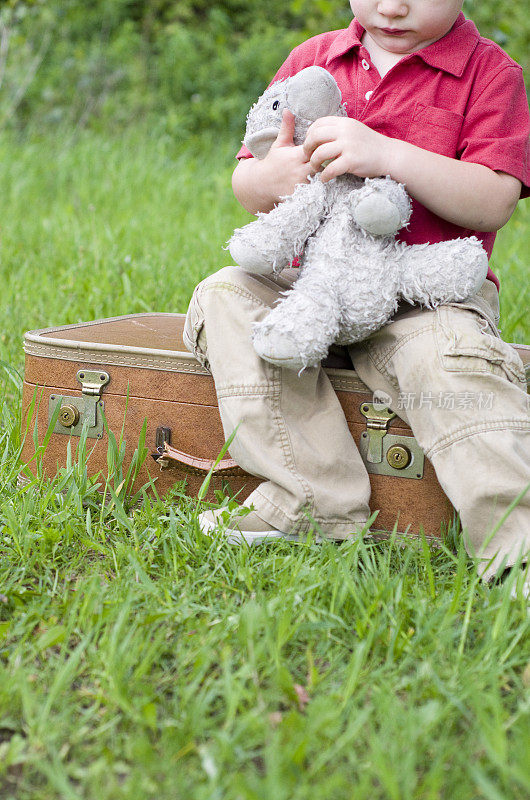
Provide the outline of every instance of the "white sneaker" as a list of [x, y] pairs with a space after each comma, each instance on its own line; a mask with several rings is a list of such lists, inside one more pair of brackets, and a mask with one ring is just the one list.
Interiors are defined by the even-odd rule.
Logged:
[[[520, 591], [522, 597], [528, 601], [529, 605], [529, 614], [530, 612], [530, 575], [527, 574], [525, 579], [521, 586]], [[518, 600], [519, 598], [519, 594], [517, 586], [518, 584], [518, 580], [516, 580], [513, 585], [511, 589], [510, 594], [512, 598]]]
[[[226, 508], [204, 511], [198, 517], [199, 526], [204, 534], [209, 535], [216, 529], [223, 532], [228, 542], [240, 544], [244, 541], [249, 545], [281, 539], [293, 541], [304, 541], [307, 534], [287, 533], [276, 529], [247, 507], [241, 506], [231, 511]], [[370, 536], [372, 532], [360, 523], [352, 523], [352, 528], [356, 527], [357, 535]], [[314, 533], [314, 542], [319, 543], [327, 538]]]
[[199, 528], [207, 535], [211, 535], [214, 530], [222, 530], [226, 537], [226, 542], [240, 544], [246, 542], [249, 546], [272, 540], [283, 539], [294, 541], [299, 541], [299, 536], [295, 534], [285, 533], [274, 528], [251, 510], [248, 514], [243, 515], [240, 507], [231, 512], [225, 508], [205, 511], [198, 516]]

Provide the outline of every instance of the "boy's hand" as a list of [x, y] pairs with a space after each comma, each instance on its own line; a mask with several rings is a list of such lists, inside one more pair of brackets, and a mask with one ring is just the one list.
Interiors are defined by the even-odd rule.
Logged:
[[386, 162], [390, 144], [392, 140], [354, 119], [337, 117], [323, 117], [314, 122], [310, 127], [303, 145], [303, 151], [315, 173], [322, 167], [323, 163], [331, 160], [321, 174], [321, 179], [324, 183], [344, 173], [351, 173], [360, 177], [376, 177], [387, 174]]
[[289, 111], [284, 109], [280, 131], [276, 139], [262, 163], [269, 177], [271, 189], [278, 199], [283, 196], [291, 195], [298, 184], [307, 183], [310, 176], [314, 175], [316, 171], [312, 166], [305, 154], [303, 146], [295, 146], [294, 141], [295, 116]]
[[234, 171], [232, 178], [233, 191], [237, 199], [246, 210], [255, 215], [260, 212], [266, 213], [279, 203], [281, 198], [292, 195], [296, 186], [308, 182], [309, 178], [316, 173], [304, 151], [303, 146], [296, 146], [293, 141], [295, 120], [291, 112], [284, 110], [280, 130], [266, 157], [262, 159], [255, 158], [241, 159]]

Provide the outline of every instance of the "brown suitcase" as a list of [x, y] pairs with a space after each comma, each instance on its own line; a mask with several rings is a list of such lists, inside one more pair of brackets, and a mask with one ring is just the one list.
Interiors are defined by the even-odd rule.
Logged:
[[[160, 496], [178, 481], [186, 479], [187, 491], [195, 495], [224, 445], [224, 441], [212, 376], [182, 346], [183, 314], [156, 314], [132, 315], [28, 332], [24, 341], [26, 360], [23, 393], [23, 417], [26, 434], [21, 458], [28, 466], [21, 472], [20, 483], [31, 480], [30, 474], [36, 472], [35, 447], [32, 434], [36, 416], [37, 443], [42, 444], [50, 423], [54, 425], [42, 461], [44, 472], [50, 476], [66, 463], [68, 442], [78, 443], [84, 424], [87, 430], [88, 469], [91, 474], [106, 473], [108, 440], [103, 418], [117, 437], [123, 426], [126, 449], [125, 463], [130, 462], [146, 420], [146, 445], [155, 457], [146, 459], [135, 481], [136, 489], [153, 479]], [[371, 509], [380, 511], [372, 530], [392, 532], [397, 519], [397, 530], [416, 536], [422, 527], [428, 537], [440, 536], [441, 523], [449, 523], [455, 513], [436, 478], [432, 465], [424, 458], [407, 424], [374, 401], [372, 394], [351, 368], [326, 368], [369, 472], [372, 490]], [[243, 500], [261, 481], [243, 471], [226, 455], [212, 473], [208, 497], [213, 500], [215, 489], [227, 489]], [[530, 347], [516, 345], [525, 364], [530, 365]]]

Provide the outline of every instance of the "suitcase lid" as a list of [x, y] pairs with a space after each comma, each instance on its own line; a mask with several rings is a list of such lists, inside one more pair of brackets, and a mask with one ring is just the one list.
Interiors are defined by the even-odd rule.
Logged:
[[[184, 348], [183, 335], [185, 314], [160, 312], [134, 314], [36, 330], [26, 332], [24, 338], [24, 350], [27, 356], [96, 364], [190, 373], [209, 376], [210, 372], [200, 364], [194, 356]], [[326, 369], [336, 390], [347, 391], [369, 391], [358, 377], [353, 368], [348, 366], [335, 356]]]
[[89, 354], [97, 353], [105, 356], [106, 363], [123, 363], [122, 358], [133, 354], [159, 356], [170, 361], [194, 362], [201, 372], [208, 373], [183, 346], [184, 315], [173, 313], [140, 313], [26, 332], [24, 339], [25, 354], [70, 360], [81, 355], [86, 360]]

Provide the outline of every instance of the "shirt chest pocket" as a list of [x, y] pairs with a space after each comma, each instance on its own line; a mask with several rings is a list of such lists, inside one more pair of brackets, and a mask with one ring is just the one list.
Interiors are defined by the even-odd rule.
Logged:
[[406, 141], [423, 148], [450, 157], [456, 157], [458, 142], [463, 121], [463, 115], [453, 111], [423, 104], [418, 102], [414, 109], [407, 133]]

